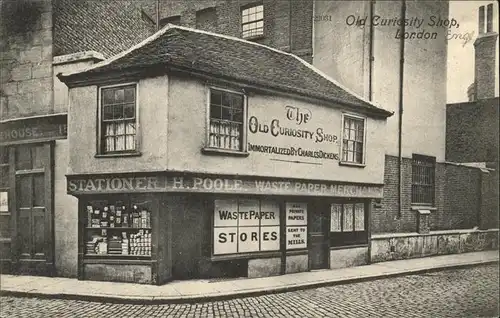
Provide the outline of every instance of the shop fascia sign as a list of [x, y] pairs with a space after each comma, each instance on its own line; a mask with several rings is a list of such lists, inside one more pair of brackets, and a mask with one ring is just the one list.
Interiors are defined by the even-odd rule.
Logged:
[[278, 180], [246, 179], [227, 177], [181, 176], [157, 175], [159, 176], [104, 176], [80, 177], [68, 176], [67, 192], [71, 194], [125, 193], [136, 192], [183, 192], [256, 194], [293, 195], [305, 195], [324, 196], [370, 198], [381, 198], [383, 194], [383, 185], [364, 185], [337, 183], [297, 181], [282, 179]]

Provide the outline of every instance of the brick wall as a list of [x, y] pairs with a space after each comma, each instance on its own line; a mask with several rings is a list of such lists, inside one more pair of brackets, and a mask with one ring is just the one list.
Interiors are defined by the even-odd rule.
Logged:
[[474, 43], [475, 51], [475, 81], [476, 99], [486, 99], [495, 97], [495, 73], [496, 69], [495, 64], [496, 42], [498, 37], [497, 33], [490, 32], [485, 34], [480, 34]]
[[499, 97], [495, 98], [464, 103], [448, 104], [446, 111], [446, 160], [454, 162], [493, 162], [498, 161], [499, 125], [498, 121], [499, 115]]
[[[431, 230], [469, 229], [480, 225], [480, 220], [483, 228], [493, 228], [498, 227], [498, 172], [494, 171], [485, 172], [481, 169], [445, 163], [437, 163], [435, 171], [435, 201], [434, 208], [431, 212], [429, 221]], [[417, 232], [417, 211], [411, 209], [411, 181], [412, 159], [403, 157], [402, 200], [402, 208], [399, 215], [398, 186], [398, 157], [385, 155], [384, 196], [379, 207], [374, 207], [372, 214], [372, 234], [380, 233]]]
[[[293, 53], [311, 63], [312, 59], [312, 24], [313, 8], [312, 1], [306, 0], [263, 0], [264, 10], [264, 28], [265, 37], [254, 41], [256, 42], [289, 52], [291, 48]], [[257, 2], [254, 0], [204, 0], [200, 1], [160, 1], [160, 18], [181, 15], [181, 25], [237, 37], [241, 37], [241, 6]], [[213, 23], [197, 23], [196, 15], [200, 16], [200, 11], [208, 8], [215, 8], [217, 21]], [[153, 16], [156, 10], [149, 6], [148, 13]]]
[[104, 1], [84, 0], [55, 0], [54, 5], [54, 56], [92, 50], [102, 53], [105, 57], [109, 57], [127, 49], [143, 40], [155, 32], [155, 25], [149, 20], [144, 18], [141, 13], [142, 6], [146, 0], [108, 0]]
[[22, 0], [18, 1], [1, 1], [0, 34], [0, 84], [1, 88], [0, 93], [1, 102], [0, 118], [4, 119], [52, 113], [53, 96], [52, 91], [52, 8], [50, 0], [31, 1]]

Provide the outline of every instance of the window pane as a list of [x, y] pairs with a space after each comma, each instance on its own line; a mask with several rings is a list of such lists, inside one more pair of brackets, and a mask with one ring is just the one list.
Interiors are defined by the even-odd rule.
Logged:
[[342, 209], [342, 205], [340, 204], [332, 204], [331, 207], [331, 220], [330, 231], [333, 232], [341, 232], [341, 219], [342, 213], [341, 215]]
[[365, 229], [364, 210], [364, 203], [356, 203], [355, 206], [355, 231], [364, 231]]
[[213, 90], [211, 90], [211, 97], [210, 103], [213, 104], [220, 105], [222, 97], [221, 96], [221, 92]]
[[256, 19], [258, 20], [263, 19], [263, 12], [261, 11], [262, 12], [258, 12], [256, 15]]
[[124, 90], [124, 102], [127, 103], [134, 103], [135, 101], [135, 87], [129, 87]]
[[231, 99], [230, 94], [226, 93], [223, 93], [222, 96], [222, 105], [225, 106], [230, 106], [231, 104]]
[[344, 217], [343, 228], [344, 232], [349, 231], [353, 231], [353, 205], [351, 204], [347, 204], [345, 205], [344, 206]]
[[135, 123], [127, 123], [126, 125], [126, 129], [125, 133], [127, 134], [131, 134], [135, 135], [136, 132]]
[[120, 88], [121, 89], [115, 89], [114, 99], [114, 103], [123, 103], [124, 101], [124, 89]]
[[263, 21], [260, 21], [256, 22], [256, 27], [259, 28], [263, 28]]
[[236, 94], [232, 94], [231, 97], [231, 106], [236, 109], [242, 109], [243, 107], [243, 96]]
[[248, 16], [247, 15], [243, 15], [242, 18], [242, 23], [247, 23], [248, 21]]
[[114, 93], [113, 89], [103, 89], [102, 92], [102, 103], [105, 104], [110, 104], [114, 103]]
[[122, 119], [123, 117], [123, 105], [116, 105], [114, 106], [113, 107], [113, 118], [116, 119]]
[[113, 106], [104, 106], [103, 111], [103, 119], [105, 120], [109, 120], [113, 119]]
[[242, 122], [243, 122], [243, 111], [241, 110], [233, 110], [233, 121]]
[[359, 163], [363, 163], [363, 154], [360, 152], [356, 152], [356, 160], [355, 162]]
[[131, 103], [133, 104], [126, 104], [124, 107], [124, 118], [134, 118], [135, 116], [135, 104]]
[[211, 118], [215, 118], [220, 119], [221, 117], [221, 108], [222, 107], [218, 106], [211, 105], [210, 108], [210, 116]]
[[221, 118], [227, 120], [231, 120], [232, 118], [231, 113], [231, 109], [226, 107], [222, 107], [222, 114]]

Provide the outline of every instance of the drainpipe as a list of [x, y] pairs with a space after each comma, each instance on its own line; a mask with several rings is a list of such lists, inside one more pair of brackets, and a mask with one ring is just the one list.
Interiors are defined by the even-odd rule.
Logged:
[[289, 52], [293, 54], [292, 49], [292, 0], [289, 0]]
[[160, 20], [160, 0], [156, 0], [156, 30], [158, 31], [160, 28], [159, 24]]
[[371, 22], [374, 15], [374, 4], [375, 0], [371, 0], [370, 2], [369, 11], [369, 22], [370, 20], [369, 29], [369, 70], [368, 97], [369, 101], [372, 101], [373, 79], [373, 63], [374, 59], [373, 52], [374, 48], [373, 47], [374, 32], [374, 28]]
[[[404, 52], [405, 44], [404, 37], [405, 27], [404, 23], [402, 23], [400, 27], [401, 31], [400, 44], [400, 60], [399, 71], [400, 75], [399, 90], [399, 96], [398, 129], [398, 168], [399, 186], [398, 197], [399, 201], [398, 218], [400, 218], [402, 213], [403, 200], [402, 197], [402, 187], [403, 183], [402, 172], [402, 130], [403, 108], [403, 92], [404, 70]], [[401, 13], [401, 17], [402, 21], [404, 21], [406, 17], [406, 1], [402, 0]]]

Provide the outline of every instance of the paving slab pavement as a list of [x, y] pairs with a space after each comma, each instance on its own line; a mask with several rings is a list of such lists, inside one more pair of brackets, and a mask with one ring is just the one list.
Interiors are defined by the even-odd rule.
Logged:
[[0, 295], [7, 295], [25, 297], [72, 299], [106, 302], [123, 303], [187, 303], [211, 301], [252, 296], [334, 285], [345, 284], [411, 274], [455, 268], [498, 263], [499, 259], [499, 252], [495, 250], [469, 253], [435, 256], [423, 258], [391, 261], [361, 266], [339, 269], [306, 272], [270, 277], [255, 278], [251, 279], [246, 278], [216, 281], [206, 279], [200, 280], [176, 281], [160, 286], [126, 283], [91, 281], [81, 281], [69, 278], [30, 276], [0, 275]]

